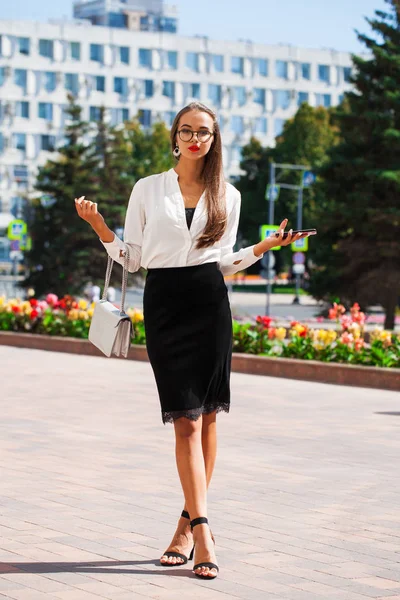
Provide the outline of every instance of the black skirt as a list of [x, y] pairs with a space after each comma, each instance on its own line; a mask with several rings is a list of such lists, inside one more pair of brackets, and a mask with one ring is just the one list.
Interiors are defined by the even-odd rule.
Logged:
[[196, 421], [201, 414], [223, 411], [230, 412], [230, 381], [232, 346], [232, 319], [227, 289], [221, 272], [216, 263], [206, 263], [199, 266], [148, 269], [145, 286], [143, 303], [147, 350], [158, 388], [163, 423], [172, 422], [182, 416]]

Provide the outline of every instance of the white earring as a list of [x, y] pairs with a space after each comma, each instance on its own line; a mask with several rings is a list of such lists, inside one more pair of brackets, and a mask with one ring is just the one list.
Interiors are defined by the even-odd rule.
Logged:
[[174, 156], [177, 158], [179, 157], [181, 153], [179, 148], [177, 145], [173, 151]]

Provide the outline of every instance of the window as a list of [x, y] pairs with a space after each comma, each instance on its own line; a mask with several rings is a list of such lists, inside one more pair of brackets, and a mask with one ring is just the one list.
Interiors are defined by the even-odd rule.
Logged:
[[89, 117], [90, 121], [99, 121], [101, 117], [101, 111], [100, 107], [98, 107], [90, 106], [89, 111]]
[[16, 218], [21, 218], [27, 205], [27, 201], [26, 198], [18, 197], [13, 197], [11, 198], [10, 207], [10, 211], [12, 215]]
[[108, 13], [108, 25], [109, 27], [120, 28], [126, 28], [127, 26], [127, 17], [126, 15], [122, 13], [121, 13], [112, 12]]
[[114, 126], [122, 124], [124, 122], [129, 120], [129, 109], [127, 108], [112, 108], [111, 110], [110, 108], [111, 118], [111, 125]]
[[151, 125], [151, 111], [149, 110], [139, 110], [139, 120], [140, 124], [144, 127], [150, 127]]
[[47, 57], [53, 59], [54, 55], [54, 44], [53, 40], [41, 39], [39, 41], [39, 54], [44, 57]]
[[44, 75], [44, 87], [46, 91], [51, 92], [55, 90], [57, 85], [56, 78], [56, 73], [54, 72], [46, 72], [42, 75]]
[[209, 84], [208, 87], [208, 97], [211, 102], [216, 106], [220, 106], [222, 94], [221, 85], [215, 84]]
[[175, 117], [175, 113], [172, 111], [165, 111], [163, 117], [164, 120], [167, 127], [171, 127], [174, 119]]
[[90, 44], [90, 60], [98, 62], [103, 63], [104, 57], [104, 46], [99, 44]]
[[175, 98], [175, 82], [169, 81], [163, 81], [163, 86], [162, 95], [166, 96], [170, 98]]
[[266, 117], [259, 117], [254, 119], [254, 132], [257, 133], [264, 134], [264, 136], [267, 132], [267, 121]]
[[51, 152], [55, 150], [55, 136], [49, 135], [41, 135], [40, 138], [40, 144], [41, 150], [45, 151], [49, 151]]
[[311, 64], [309, 63], [301, 63], [301, 76], [303, 79], [310, 80], [311, 78]]
[[323, 106], [327, 108], [331, 107], [331, 95], [329, 94], [316, 94], [316, 105], [319, 106]]
[[284, 109], [288, 108], [290, 104], [290, 91], [286, 90], [277, 90], [275, 91], [276, 103], [277, 107]]
[[260, 104], [265, 107], [265, 103], [266, 95], [265, 89], [259, 88], [254, 88], [253, 93], [253, 99], [255, 103]]
[[258, 58], [256, 59], [255, 60], [255, 73], [265, 77], [268, 76], [268, 63], [267, 59]]
[[25, 118], [29, 119], [29, 102], [25, 101], [20, 101], [16, 102], [16, 116], [18, 117]]
[[39, 102], [38, 109], [38, 117], [44, 119], [51, 121], [53, 118], [53, 104], [51, 103]]
[[175, 51], [167, 51], [166, 54], [166, 64], [168, 68], [173, 70], [177, 70], [178, 66], [178, 53]]
[[197, 72], [199, 71], [199, 55], [196, 53], [191, 52], [187, 52], [186, 55], [186, 66], [191, 70]]
[[144, 80], [143, 85], [144, 83], [144, 93], [145, 97], [152, 97], [154, 93], [154, 84], [153, 80]]
[[281, 60], [277, 60], [275, 65], [276, 77], [286, 79], [288, 79], [288, 62], [286, 61]]
[[1, 87], [4, 83], [5, 77], [5, 67], [3, 66], [1, 67], [0, 68], [0, 85]]
[[343, 70], [343, 77], [345, 82], [351, 82], [351, 71], [352, 71], [350, 67], [344, 67]]
[[223, 72], [224, 70], [224, 56], [222, 55], [212, 54], [211, 57], [211, 61], [214, 71], [219, 72]]
[[244, 86], [237, 86], [233, 88], [234, 90], [234, 96], [236, 101], [239, 106], [243, 106], [246, 102], [246, 90]]
[[14, 178], [15, 180], [20, 182], [25, 181], [25, 183], [28, 179], [28, 169], [26, 165], [15, 165], [14, 168]]
[[120, 62], [125, 64], [129, 64], [130, 62], [130, 48], [125, 46], [121, 47], [120, 48]]
[[231, 118], [231, 130], [236, 133], [241, 135], [244, 131], [244, 121], [242, 116], [238, 116], [234, 115]]
[[125, 95], [127, 94], [128, 86], [128, 82], [127, 78], [123, 77], [114, 77], [114, 92]]
[[29, 55], [30, 53], [30, 39], [25, 37], [19, 37], [18, 39], [18, 43], [19, 53], [25, 55]]
[[299, 106], [304, 103], [309, 103], [309, 93], [307, 92], [298, 92], [298, 106]]
[[95, 76], [95, 89], [96, 91], [105, 92], [105, 76]]
[[65, 76], [65, 89], [71, 92], [75, 95], [78, 93], [79, 85], [79, 83], [78, 74], [72, 73], [66, 73]]
[[23, 88], [24, 89], [26, 89], [27, 81], [27, 71], [23, 69], [15, 69], [14, 72], [14, 81], [16, 85]]
[[196, 99], [200, 99], [200, 84], [198, 83], [186, 83], [188, 84], [184, 84], [185, 88], [185, 97], [188, 97]]
[[231, 71], [232, 73], [243, 74], [244, 72], [244, 59], [241, 57], [232, 57], [231, 60]]
[[344, 94], [342, 94], [338, 96], [338, 103], [341, 104], [344, 100], [344, 96], [345, 98]]
[[274, 122], [274, 132], [275, 136], [280, 136], [283, 131], [286, 120], [277, 118]]
[[152, 51], [148, 49], [144, 49], [140, 48], [139, 51], [139, 66], [143, 67], [152, 68]]
[[0, 132], [0, 152], [1, 154], [4, 150], [4, 141], [3, 134], [4, 133]]
[[19, 150], [25, 151], [26, 149], [26, 134], [22, 133], [14, 133], [13, 136], [13, 147]]
[[70, 42], [70, 53], [71, 59], [76, 60], [80, 60], [81, 56], [81, 44], [78, 42]]
[[327, 65], [318, 65], [318, 77], [320, 81], [323, 81], [329, 83], [330, 79], [330, 67]]

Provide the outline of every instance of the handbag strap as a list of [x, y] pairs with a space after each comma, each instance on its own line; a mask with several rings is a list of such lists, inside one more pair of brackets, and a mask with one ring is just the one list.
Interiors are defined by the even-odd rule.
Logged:
[[[127, 284], [128, 275], [129, 257], [129, 249], [127, 245], [125, 250], [124, 260], [122, 281], [121, 304], [120, 311], [120, 315], [125, 314], [125, 300]], [[114, 262], [114, 260], [108, 255], [108, 261], [106, 271], [105, 283], [102, 298], [102, 300], [107, 300], [107, 294]]]

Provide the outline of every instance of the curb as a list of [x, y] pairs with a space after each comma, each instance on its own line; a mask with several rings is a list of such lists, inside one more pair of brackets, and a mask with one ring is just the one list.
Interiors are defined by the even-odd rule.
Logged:
[[[325, 363], [317, 361], [257, 356], [240, 353], [232, 353], [232, 371], [249, 374], [342, 385], [371, 388], [395, 391], [400, 391], [400, 369], [394, 369], [353, 365], [348, 365], [337, 363]], [[0, 331], [0, 345], [23, 348], [37, 349], [50, 351], [105, 357], [95, 346], [85, 339], [70, 338], [37, 334], [8, 332]], [[131, 345], [128, 356], [128, 360], [148, 361], [146, 346], [136, 345]], [[118, 360], [127, 360], [125, 358], [111, 357]]]

